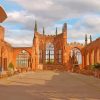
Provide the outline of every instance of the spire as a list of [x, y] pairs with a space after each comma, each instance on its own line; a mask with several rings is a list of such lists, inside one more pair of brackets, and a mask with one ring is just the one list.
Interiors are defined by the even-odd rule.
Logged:
[[87, 34], [85, 34], [85, 45], [87, 45]]
[[56, 36], [58, 32], [58, 31], [56, 26]]
[[37, 32], [37, 21], [35, 19], [35, 23], [34, 32]]
[[64, 23], [62, 30], [62, 32], [67, 32], [67, 23]]
[[43, 35], [45, 35], [45, 30], [43, 26]]
[[90, 34], [90, 44], [92, 41], [92, 36]]

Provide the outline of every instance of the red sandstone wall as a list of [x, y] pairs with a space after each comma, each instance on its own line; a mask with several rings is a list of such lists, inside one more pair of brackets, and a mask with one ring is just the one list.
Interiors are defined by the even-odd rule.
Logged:
[[4, 29], [1, 25], [0, 28], [0, 40], [4, 40]]
[[[83, 57], [83, 67], [86, 68], [91, 67], [89, 66], [97, 63], [100, 63], [100, 38], [99, 38], [97, 39], [94, 41], [93, 41], [87, 45], [82, 49]], [[93, 54], [93, 52], [94, 52], [94, 53]]]

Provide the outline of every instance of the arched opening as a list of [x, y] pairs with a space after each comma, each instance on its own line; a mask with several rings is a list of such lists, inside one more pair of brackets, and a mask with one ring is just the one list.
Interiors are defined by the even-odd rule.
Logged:
[[86, 57], [87, 62], [86, 60], [87, 63], [85, 64], [89, 65], [90, 64], [89, 61], [89, 53], [87, 53], [87, 59]]
[[23, 50], [17, 55], [16, 60], [17, 69], [18, 68], [26, 68], [30, 67], [31, 56], [30, 55], [27, 51]]
[[54, 63], [54, 45], [52, 43], [48, 43], [46, 46], [46, 63], [49, 64], [47, 63], [52, 64]]
[[97, 51], [97, 63], [100, 63], [100, 50], [98, 48]]
[[94, 50], [92, 50], [91, 57], [91, 64], [94, 65]]
[[71, 51], [71, 55], [70, 53], [71, 59], [71, 63], [74, 64], [79, 64], [77, 65], [82, 64], [82, 55], [80, 50], [76, 48], [73, 48]]

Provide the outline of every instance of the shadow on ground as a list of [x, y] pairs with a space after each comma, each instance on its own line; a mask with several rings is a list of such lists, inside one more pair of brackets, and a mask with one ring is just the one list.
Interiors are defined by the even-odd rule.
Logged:
[[[51, 72], [50, 71], [49, 76], [47, 72], [35, 72], [40, 74], [34, 75], [36, 74], [35, 73], [28, 75], [25, 79], [25, 76], [18, 76], [17, 75], [16, 80], [12, 79], [8, 79], [7, 84], [5, 85], [0, 85], [0, 100], [100, 100], [100, 84], [100, 80], [94, 78], [76, 74], [63, 72]], [[96, 82], [99, 82], [97, 85], [93, 80], [92, 82], [93, 78]], [[50, 77], [50, 74], [54, 74], [52, 75]], [[42, 77], [42, 73], [44, 74]], [[35, 77], [33, 76], [35, 75]]]

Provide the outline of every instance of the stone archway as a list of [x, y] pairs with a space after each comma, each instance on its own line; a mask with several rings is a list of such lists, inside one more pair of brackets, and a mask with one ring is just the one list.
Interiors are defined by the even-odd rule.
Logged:
[[77, 72], [78, 71], [82, 68], [82, 54], [80, 50], [81, 49], [79, 49], [76, 47], [75, 47], [71, 49], [70, 54], [70, 65], [72, 69], [73, 72]]
[[78, 65], [82, 64], [82, 55], [80, 49], [79, 49], [75, 47], [73, 49], [72, 47], [70, 54], [71, 58], [71, 62], [74, 64], [78, 64]]
[[30, 53], [25, 50], [22, 50], [21, 53], [20, 51], [16, 57], [16, 64], [17, 68], [27, 68], [31, 67], [30, 62], [31, 64], [31, 57]]
[[16, 48], [12, 49], [14, 50], [13, 58], [13, 62], [15, 69], [18, 68], [16, 61], [17, 56], [24, 50], [25, 51], [29, 54], [30, 58], [30, 67], [32, 67], [32, 61], [33, 63], [32, 54], [32, 48], [30, 47], [20, 47], [22, 48], [18, 47], [20, 48]]

